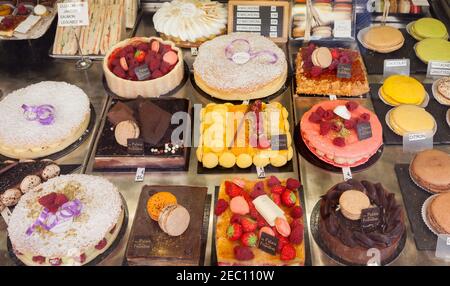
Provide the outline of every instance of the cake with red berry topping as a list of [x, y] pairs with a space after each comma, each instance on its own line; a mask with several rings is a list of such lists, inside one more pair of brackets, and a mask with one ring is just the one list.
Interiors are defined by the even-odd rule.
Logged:
[[241, 179], [226, 180], [221, 184], [215, 210], [217, 218], [215, 239], [218, 264], [222, 266], [251, 266], [263, 266], [304, 265], [305, 260], [304, 231], [303, 213], [299, 197], [300, 182], [295, 179], [280, 180], [274, 176], [264, 180], [252, 181]]
[[297, 94], [320, 95], [353, 96], [360, 96], [370, 91], [366, 70], [359, 52], [355, 50], [340, 48], [334, 48], [318, 47], [311, 43], [309, 46], [300, 48], [296, 60], [296, 68]]
[[117, 95], [124, 98], [151, 97], [157, 97], [168, 93], [177, 87], [182, 81], [184, 74], [184, 67], [182, 51], [171, 42], [154, 37], [149, 38], [141, 37], [135, 37], [121, 42], [114, 46], [107, 54], [104, 59], [103, 68], [108, 87]]
[[334, 100], [326, 100], [315, 105], [303, 115], [300, 124], [300, 129], [302, 138], [309, 150], [322, 160], [337, 167], [354, 167], [362, 164], [368, 161], [370, 157], [374, 155], [383, 143], [382, 138], [382, 127], [380, 122], [375, 114], [354, 101]]
[[37, 189], [24, 194], [15, 208], [10, 219], [8, 227], [8, 233], [15, 255], [26, 265], [34, 266], [41, 265], [53, 266], [74, 265], [82, 265], [88, 263], [107, 250], [117, 237], [124, 219], [124, 210], [121, 197], [116, 187], [106, 179], [93, 176], [75, 174], [77, 175], [64, 175], [51, 179], [44, 183]]

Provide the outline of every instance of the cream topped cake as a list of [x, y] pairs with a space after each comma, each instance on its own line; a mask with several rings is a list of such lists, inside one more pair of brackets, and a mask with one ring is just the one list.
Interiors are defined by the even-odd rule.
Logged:
[[54, 82], [48, 81], [38, 83], [15, 91], [6, 96], [0, 103], [0, 122], [2, 122], [0, 130], [0, 154], [13, 158], [22, 159], [30, 159], [42, 157], [61, 151], [79, 139], [88, 126], [90, 118], [90, 103], [87, 95], [79, 87], [63, 82]]
[[75, 174], [77, 175], [65, 175], [51, 179], [41, 185], [41, 190], [28, 192], [23, 195], [13, 212], [8, 227], [8, 232], [15, 254], [25, 265], [84, 265], [108, 249], [117, 236], [124, 218], [124, 211], [120, 195], [116, 187], [106, 179], [93, 176]]

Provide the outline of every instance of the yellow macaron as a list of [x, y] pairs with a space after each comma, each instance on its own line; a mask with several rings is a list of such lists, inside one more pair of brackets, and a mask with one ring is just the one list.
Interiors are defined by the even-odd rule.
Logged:
[[411, 132], [430, 131], [434, 130], [436, 123], [434, 117], [423, 108], [413, 105], [400, 105], [391, 110], [388, 118], [391, 129], [397, 134], [401, 136], [405, 135], [407, 133]]
[[385, 80], [382, 87], [380, 91], [380, 96], [382, 96], [384, 100], [390, 104], [395, 106], [403, 104], [420, 105], [423, 103], [426, 97], [426, 92], [424, 86], [417, 80], [415, 78], [404, 75], [392, 75]]

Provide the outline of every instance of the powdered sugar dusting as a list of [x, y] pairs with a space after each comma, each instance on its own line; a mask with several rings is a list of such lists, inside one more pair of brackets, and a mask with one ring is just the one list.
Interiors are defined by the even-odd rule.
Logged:
[[[67, 256], [71, 249], [78, 249], [82, 252], [95, 245], [106, 236], [108, 232], [117, 222], [122, 210], [122, 201], [117, 189], [113, 184], [106, 179], [99, 177], [86, 175], [75, 174], [71, 175], [65, 175], [51, 179], [42, 185], [43, 189], [39, 192], [28, 192], [23, 196], [14, 210], [11, 217], [8, 228], [8, 234], [15, 249], [23, 253], [31, 253], [48, 257], [60, 257]], [[57, 192], [63, 188], [68, 182], [75, 182], [81, 185], [81, 191], [75, 195], [83, 204], [81, 215], [75, 219], [68, 231], [62, 233], [42, 232], [36, 231], [30, 236], [26, 236], [26, 231], [33, 223], [37, 219], [38, 213], [44, 208], [36, 201], [41, 197], [52, 192]]]
[[[57, 143], [71, 135], [83, 122], [90, 111], [88, 96], [79, 87], [63, 82], [55, 82], [47, 81], [34, 84], [22, 89], [17, 90], [9, 94], [0, 103], [0, 120], [1, 124], [0, 133], [0, 141], [5, 147], [16, 148], [31, 148], [48, 146]], [[49, 104], [54, 106], [55, 110], [55, 120], [53, 124], [49, 125], [42, 125], [37, 121], [28, 121], [24, 116], [22, 106], [24, 104], [29, 105], [40, 105]]]
[[[238, 89], [243, 88], [251, 91], [261, 85], [265, 85], [278, 78], [287, 71], [287, 62], [284, 52], [279, 48], [270, 40], [262, 36], [250, 33], [233, 33], [228, 35], [218, 37], [201, 45], [199, 49], [199, 53], [193, 65], [196, 73], [211, 87], [224, 90], [231, 89]], [[250, 42], [251, 50], [253, 52], [269, 51], [274, 53], [278, 56], [278, 60], [273, 64], [268, 63], [267, 55], [256, 56], [243, 65], [237, 64], [227, 58], [225, 54], [225, 49], [234, 39], [244, 39]]]

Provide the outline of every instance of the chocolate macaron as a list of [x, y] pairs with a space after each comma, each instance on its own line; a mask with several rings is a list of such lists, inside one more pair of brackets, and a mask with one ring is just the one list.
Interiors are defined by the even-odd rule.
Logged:
[[412, 178], [419, 186], [428, 191], [434, 193], [450, 192], [450, 155], [445, 152], [434, 149], [427, 150], [417, 153], [413, 159], [410, 166], [410, 173]]
[[434, 197], [428, 206], [427, 211], [427, 218], [430, 225], [436, 233], [441, 234], [450, 234], [450, 211], [449, 213], [450, 205], [450, 193], [446, 193], [444, 194], [440, 194]]

